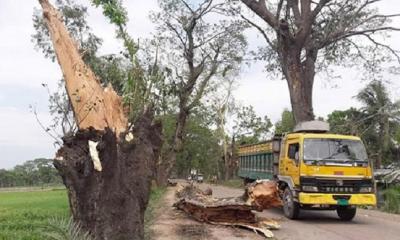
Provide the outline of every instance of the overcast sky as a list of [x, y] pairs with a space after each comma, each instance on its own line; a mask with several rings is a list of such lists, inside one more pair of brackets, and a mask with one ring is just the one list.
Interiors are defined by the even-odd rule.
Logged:
[[[35, 51], [30, 38], [34, 31], [32, 24], [33, 8], [40, 8], [37, 0], [0, 0], [0, 129], [0, 168], [10, 168], [27, 160], [42, 157], [50, 158], [54, 156], [56, 149], [53, 145], [53, 141], [39, 126], [29, 109], [29, 105], [35, 105], [38, 110], [38, 116], [45, 125], [51, 119], [47, 110], [48, 102], [48, 97], [41, 83], [46, 83], [54, 90], [61, 73], [59, 66], [47, 59], [39, 52]], [[238, 79], [238, 86], [234, 96], [244, 105], [253, 105], [259, 115], [268, 115], [273, 122], [278, 120], [283, 109], [290, 108], [289, 95], [286, 82], [279, 80], [266, 81], [267, 73], [263, 72], [263, 63], [259, 62], [249, 67], [244, 67], [243, 72]], [[359, 107], [358, 103], [353, 97], [366, 83], [361, 80], [361, 73], [351, 70], [340, 70], [335, 74], [340, 74], [343, 78], [336, 80], [328, 80], [317, 76], [314, 89], [314, 111], [317, 116], [324, 116], [336, 109], [346, 109], [352, 106]], [[125, 0], [124, 5], [129, 13], [129, 32], [136, 38], [142, 38], [149, 37], [154, 30], [154, 26], [150, 21], [148, 17], [150, 10], [157, 10], [157, 0]], [[89, 6], [89, 17], [88, 21], [95, 34], [104, 40], [101, 53], [115, 53], [121, 50], [121, 44], [114, 39], [115, 30], [106, 20], [99, 9]], [[384, 0], [377, 5], [383, 13], [400, 13], [400, 2], [396, 0]], [[393, 80], [390, 91], [394, 99], [400, 95], [400, 81]], [[254, 32], [249, 32], [249, 44], [263, 44], [263, 39]], [[396, 49], [400, 49], [400, 34], [396, 33], [387, 42]], [[392, 24], [399, 28], [400, 24], [399, 18]], [[89, 1], [79, 0], [85, 5], [90, 6]]]

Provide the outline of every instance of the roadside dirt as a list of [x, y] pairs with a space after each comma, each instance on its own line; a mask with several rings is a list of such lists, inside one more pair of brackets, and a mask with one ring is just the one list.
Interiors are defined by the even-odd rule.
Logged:
[[175, 201], [175, 187], [169, 187], [165, 195], [162, 204], [163, 205], [160, 209], [154, 223], [151, 227], [152, 235], [152, 239], [159, 240], [222, 240], [226, 239], [233, 240], [251, 240], [266, 239], [253, 232], [243, 229], [223, 226], [213, 225], [197, 222], [181, 211], [175, 209], [172, 206]]
[[[277, 240], [303, 240], [301, 239], [313, 240], [400, 240], [400, 215], [389, 214], [373, 210], [366, 210], [358, 209], [357, 215], [352, 222], [341, 222], [334, 211], [303, 211], [299, 220], [289, 220], [284, 217], [281, 209], [272, 209], [259, 213], [261, 216], [271, 218], [278, 221], [281, 225], [281, 229], [272, 231]], [[247, 230], [232, 227], [216, 226], [200, 223], [192, 219], [182, 212], [175, 210], [172, 206], [175, 199], [174, 193], [176, 188], [169, 188], [164, 200], [164, 206], [152, 227], [154, 232], [154, 239], [165, 240], [220, 240], [224, 239], [228, 240], [251, 239], [257, 240], [265, 238]], [[243, 194], [243, 190], [216, 185], [200, 184], [199, 186], [204, 189], [211, 187], [213, 191], [213, 196], [218, 197], [234, 197]]]

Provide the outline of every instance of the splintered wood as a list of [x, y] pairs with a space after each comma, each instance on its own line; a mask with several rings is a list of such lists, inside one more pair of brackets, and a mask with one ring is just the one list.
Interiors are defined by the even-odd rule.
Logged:
[[79, 53], [78, 48], [76, 43], [69, 34], [65, 26], [62, 21], [62, 15], [46, 0], [39, 0], [43, 10], [43, 15], [50, 34], [58, 61], [63, 73], [66, 85], [66, 89], [72, 105], [75, 118], [79, 129], [88, 129], [90, 126], [97, 130], [102, 130], [107, 127], [114, 131], [118, 137], [120, 133], [126, 130], [127, 126], [127, 119], [124, 114], [121, 98], [117, 94], [110, 86], [103, 88], [93, 72], [83, 61]]
[[281, 206], [281, 203], [275, 182], [269, 181], [257, 181], [247, 186], [246, 190], [243, 196], [234, 198], [215, 198], [196, 187], [192, 185], [185, 186], [178, 189], [176, 194], [178, 201], [173, 205], [177, 208], [187, 213], [197, 220], [203, 222], [207, 222], [213, 224], [233, 226], [243, 227], [261, 233], [266, 237], [273, 237], [273, 234], [270, 230], [279, 228], [279, 224], [273, 220], [257, 217], [251, 210], [261, 211], [268, 208]]

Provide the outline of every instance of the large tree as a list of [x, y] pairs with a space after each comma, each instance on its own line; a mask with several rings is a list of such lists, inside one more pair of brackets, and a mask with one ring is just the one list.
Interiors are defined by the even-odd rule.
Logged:
[[400, 61], [399, 53], [383, 42], [380, 35], [395, 31], [399, 31], [400, 29], [390, 25], [392, 17], [400, 16], [400, 14], [385, 15], [379, 13], [375, 5], [380, 0], [321, 0], [317, 1], [307, 0], [278, 0], [274, 1], [258, 0], [241, 0], [246, 6], [260, 18], [263, 24], [259, 24], [245, 13], [245, 11], [241, 11], [241, 16], [260, 31], [266, 41], [266, 46], [261, 49], [262, 58], [267, 59], [267, 70], [280, 70], [286, 80], [288, 85], [293, 113], [296, 122], [306, 121], [314, 119], [312, 100], [312, 91], [316, 72], [329, 69], [332, 65], [341, 66], [353, 66], [357, 64], [366, 66], [370, 72], [376, 72], [382, 62], [388, 60], [391, 54]]
[[175, 132], [173, 138], [170, 142], [169, 153], [159, 162], [158, 180], [160, 184], [165, 183], [166, 179], [176, 160], [176, 156], [182, 149], [186, 122], [191, 112], [197, 107], [208, 90], [212, 82], [217, 79], [237, 70], [242, 60], [246, 46], [246, 42], [242, 34], [243, 24], [239, 21], [229, 21], [225, 18], [218, 17], [219, 10], [223, 4], [216, 3], [212, 0], [206, 0], [195, 3], [183, 0], [160, 0], [161, 12], [153, 14], [152, 18], [158, 24], [159, 36], [162, 37], [168, 66], [171, 70], [170, 83], [172, 87], [171, 91], [176, 93], [178, 102]]

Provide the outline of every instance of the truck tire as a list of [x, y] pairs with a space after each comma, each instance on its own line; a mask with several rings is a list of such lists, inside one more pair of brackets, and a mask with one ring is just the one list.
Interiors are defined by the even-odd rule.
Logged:
[[294, 201], [294, 198], [292, 193], [290, 189], [287, 187], [284, 192], [283, 197], [283, 208], [284, 214], [287, 218], [292, 219], [297, 219], [299, 216], [300, 210], [300, 206], [298, 202]]
[[336, 210], [337, 212], [337, 214], [342, 221], [350, 221], [355, 217], [357, 208], [353, 207], [343, 206], [338, 206]]

